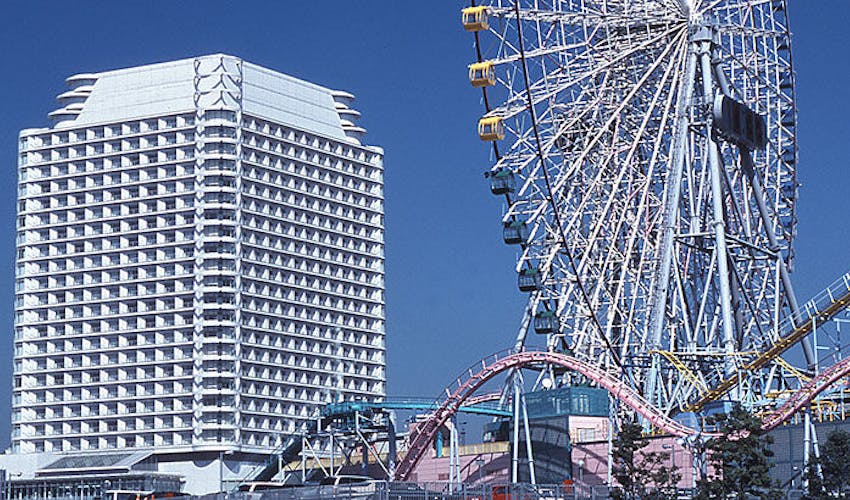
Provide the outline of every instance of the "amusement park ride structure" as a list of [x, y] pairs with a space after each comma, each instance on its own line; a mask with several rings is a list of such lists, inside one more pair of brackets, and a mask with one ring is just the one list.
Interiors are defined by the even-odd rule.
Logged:
[[[464, 373], [409, 436], [407, 453], [386, 472], [392, 479], [407, 480], [440, 431], [459, 412], [474, 407], [474, 392], [501, 374], [507, 375], [500, 403], [513, 414], [513, 479], [516, 475], [520, 427], [524, 427], [532, 482], [534, 475], [524, 398], [523, 368], [536, 373], [535, 390], [578, 382], [606, 389], [610, 395], [613, 418], [631, 412], [652, 429], [688, 439], [712, 435], [699, 428], [699, 413], [711, 405], [736, 403], [763, 416], [766, 431], [802, 412], [809, 437], [814, 435], [808, 412], [814, 401], [844, 397], [850, 361], [831, 351], [829, 368], [822, 370], [810, 337], [850, 307], [850, 272], [805, 304], [798, 303], [790, 278], [796, 229], [797, 166], [796, 105], [787, 0], [487, 0], [462, 10], [462, 26], [474, 37], [476, 60], [469, 67], [470, 84], [481, 89], [484, 112], [477, 126], [480, 139], [492, 143], [493, 166], [486, 173], [492, 193], [504, 198], [504, 242], [518, 247], [518, 287], [529, 299], [512, 350], [484, 360]], [[799, 345], [805, 363], [800, 368], [782, 357]], [[545, 336], [547, 348], [537, 351], [526, 346], [532, 333]], [[807, 438], [806, 455], [817, 450], [815, 438]]]
[[[482, 384], [502, 371], [509, 374], [504, 401], [512, 396], [516, 434], [520, 424], [521, 368], [530, 368], [562, 385], [580, 379], [608, 390], [614, 403], [628, 407], [650, 427], [681, 437], [701, 434], [680, 417], [724, 399], [761, 413], [769, 430], [801, 411], [808, 417], [809, 402], [847, 375], [850, 364], [838, 360], [822, 373], [809, 335], [850, 306], [850, 275], [845, 275], [811, 302], [799, 305], [789, 276], [794, 263], [793, 240], [796, 234], [797, 151], [794, 77], [786, 0], [487, 0], [462, 11], [462, 26], [474, 37], [477, 60], [468, 67], [471, 85], [482, 90], [484, 113], [478, 124], [479, 138], [492, 143], [493, 167], [486, 173], [493, 194], [503, 197], [506, 208], [502, 220], [505, 243], [518, 246], [518, 286], [529, 298], [512, 353], [469, 373], [445, 399], [431, 418], [412, 433], [408, 453], [399, 463], [395, 478], [406, 478], [443, 422]], [[525, 348], [530, 331], [546, 336], [547, 350], [537, 352]], [[781, 356], [799, 345], [806, 364], [798, 368]]]

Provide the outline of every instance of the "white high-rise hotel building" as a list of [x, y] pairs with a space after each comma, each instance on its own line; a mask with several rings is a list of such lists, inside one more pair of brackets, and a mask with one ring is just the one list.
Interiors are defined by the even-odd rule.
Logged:
[[27, 129], [20, 133], [12, 450], [18, 454], [137, 448], [178, 451], [219, 450], [268, 451], [311, 416], [319, 403], [346, 398], [376, 399], [385, 395], [383, 232], [383, 169], [381, 148], [360, 144], [365, 131], [355, 123], [359, 113], [348, 107], [354, 96], [314, 85], [224, 54], [70, 77], [49, 128]]

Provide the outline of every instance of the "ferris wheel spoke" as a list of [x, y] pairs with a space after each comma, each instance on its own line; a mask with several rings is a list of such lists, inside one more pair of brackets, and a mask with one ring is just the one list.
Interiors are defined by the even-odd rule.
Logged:
[[[532, 103], [535, 107], [553, 95], [558, 95], [608, 69], [628, 58], [647, 49], [652, 46], [658, 46], [660, 42], [681, 37], [685, 28], [680, 24], [667, 29], [648, 40], [618, 54], [606, 62], [585, 71], [577, 76], [565, 75], [563, 68], [557, 68], [542, 78], [533, 83], [530, 90]], [[513, 117], [517, 114], [525, 111], [528, 107], [528, 96], [529, 90], [524, 89], [514, 92], [502, 106], [495, 107], [485, 114], [485, 117], [498, 117], [505, 119]], [[664, 43], [665, 50], [669, 49], [668, 44]]]
[[[682, 20], [680, 16], [671, 9], [672, 3], [663, 0], [662, 5], [667, 5], [668, 11], [656, 8], [646, 9], [640, 19], [623, 12], [586, 9], [582, 11], [570, 10], [563, 10], [559, 11], [519, 8], [520, 19], [524, 21], [535, 21], [547, 23], [556, 23], [582, 26], [586, 24], [601, 25], [631, 25], [641, 22], [669, 22]], [[516, 15], [514, 8], [489, 8], [488, 13], [491, 17], [515, 19]]]
[[[611, 306], [608, 306], [613, 310], [618, 310], [617, 298], [620, 294], [624, 280], [616, 280], [619, 284], [616, 291], [612, 293], [606, 288], [598, 288], [597, 293], [601, 292], [614, 297], [611, 301]], [[605, 252], [608, 257], [603, 264], [601, 274], [605, 274], [606, 270], [614, 264], [614, 257], [617, 253], [615, 247]], [[602, 226], [602, 222], [606, 220], [619, 220], [610, 214], [605, 213], [594, 220], [600, 221], [594, 229], [594, 233], [598, 233]], [[637, 141], [632, 144], [626, 158], [626, 164], [630, 161], [639, 143]], [[652, 113], [647, 113], [640, 127], [642, 132]], [[673, 65], [670, 65], [661, 81], [666, 80], [670, 75], [672, 71]], [[611, 192], [607, 205], [610, 207], [612, 199], [619, 194], [616, 190]], [[585, 266], [587, 253], [585, 253], [581, 260], [582, 262], [579, 266], [580, 271]], [[660, 90], [655, 93], [653, 100], [653, 106], [658, 100], [661, 94]], [[606, 331], [608, 337], [610, 337], [611, 328], [609, 327]], [[624, 219], [620, 218], [618, 224], [618, 228], [622, 224]], [[620, 176], [614, 184], [619, 184], [622, 179]], [[629, 240], [634, 241], [636, 233], [635, 232]], [[595, 235], [591, 235], [590, 239], [591, 243], [595, 239]], [[624, 273], [627, 266], [622, 266]], [[575, 213], [582, 213], [580, 209]], [[615, 234], [620, 229], [615, 229]]]
[[716, 10], [718, 7], [723, 6], [730, 9], [734, 8], [739, 9], [746, 7], [766, 6], [772, 8], [776, 0], [712, 0], [708, 1], [704, 0], [697, 0], [697, 11], [704, 12]]
[[[565, 52], [571, 52], [588, 46], [586, 42], [579, 42], [579, 43], [541, 47], [528, 51], [525, 55], [526, 59], [531, 59], [545, 57], [554, 54], [561, 54]], [[495, 59], [491, 59], [486, 61], [496, 66], [514, 63], [520, 60], [522, 56], [518, 53], [508, 54]]]
[[751, 26], [735, 24], [717, 24], [713, 26], [721, 35], [745, 35], [751, 37], [757, 37], [767, 39], [784, 39], [787, 35], [772, 28], [760, 28]]
[[[648, 71], [643, 74], [638, 82], [633, 88], [610, 114], [607, 120], [601, 124], [600, 129], [571, 163], [570, 169], [563, 174], [555, 184], [553, 191], [560, 192], [571, 178], [574, 173], [579, 169], [587, 157], [594, 149], [598, 143], [605, 135], [607, 130], [621, 114], [625, 108], [631, 104], [631, 100], [660, 65], [673, 47], [677, 47], [676, 54], [680, 53], [684, 49], [681, 38], [677, 45], [672, 45], [666, 49], [662, 57], [657, 60]], [[667, 63], [673, 65], [677, 63], [676, 57], [672, 57]]]
[[[592, 229], [590, 239], [595, 240], [600, 231], [607, 225], [607, 220], [615, 220], [621, 225], [623, 220], [610, 212], [616, 200], [621, 202], [631, 199], [636, 193], [622, 192], [616, 189], [616, 186], [620, 186], [629, 170], [622, 168], [613, 182], [614, 189], [609, 189], [604, 208], [597, 215], [595, 225]], [[643, 144], [642, 139], [647, 132], [647, 127], [654, 114], [650, 111], [645, 114], [637, 130], [636, 138], [631, 143], [623, 161], [624, 165], [630, 165], [636, 152]], [[650, 109], [654, 109], [662, 96], [663, 85], [670, 76], [674, 65], [670, 64], [661, 79], [661, 84], [655, 92], [650, 103]], [[573, 225], [577, 222], [575, 218], [568, 223]], [[601, 193], [594, 198], [604, 199]], [[573, 228], [568, 227], [564, 230], [568, 232]], [[597, 177], [595, 184], [599, 181]]]

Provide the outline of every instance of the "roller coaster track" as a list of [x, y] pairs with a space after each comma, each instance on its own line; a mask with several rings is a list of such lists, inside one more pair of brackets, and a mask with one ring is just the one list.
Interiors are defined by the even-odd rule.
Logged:
[[476, 372], [472, 368], [468, 369], [463, 378], [458, 378], [455, 387], [446, 389], [446, 397], [441, 404], [427, 420], [421, 423], [411, 432], [408, 451], [395, 470], [395, 480], [405, 481], [430, 445], [439, 429], [481, 386], [497, 375], [507, 370], [534, 365], [557, 365], [584, 374], [624, 403], [648, 419], [650, 423], [662, 431], [681, 436], [693, 434], [695, 431], [669, 418], [629, 387], [618, 374], [612, 374], [588, 363], [564, 354], [540, 351], [507, 351], [481, 361], [480, 367], [475, 366]]
[[[616, 374], [604, 371], [598, 367], [564, 354], [539, 351], [506, 351], [485, 359], [459, 377], [454, 385], [446, 388], [447, 396], [431, 416], [411, 431], [408, 450], [397, 466], [393, 479], [397, 481], [406, 481], [425, 452], [429, 448], [441, 426], [458, 411], [482, 385], [499, 374], [512, 369], [533, 366], [554, 365], [563, 367], [583, 374], [643, 417], [657, 429], [679, 437], [700, 434], [705, 437], [714, 437], [718, 435], [708, 432], [700, 432], [674, 420], [649, 403]], [[778, 426], [810, 403], [814, 397], [835, 382], [850, 373], [850, 357], [831, 367], [812, 379], [774, 411], [765, 417], [762, 429], [768, 431]]]
[[826, 322], [845, 309], [850, 305], [850, 273], [846, 273], [814, 298], [802, 306], [798, 313], [787, 318], [779, 327], [778, 331], [787, 333], [779, 339], [766, 351], [722, 381], [705, 394], [695, 403], [688, 407], [688, 411], [698, 411], [704, 405], [721, 397], [738, 384], [743, 374], [755, 371], [776, 360], [786, 351], [814, 330], [816, 322]]
[[850, 371], [850, 358], [847, 358], [833, 365], [803, 386], [800, 390], [794, 392], [790, 398], [773, 412], [764, 418], [763, 425], [763, 430], [770, 430], [780, 425], [811, 402], [818, 394], [828, 388], [834, 383], [847, 375]]

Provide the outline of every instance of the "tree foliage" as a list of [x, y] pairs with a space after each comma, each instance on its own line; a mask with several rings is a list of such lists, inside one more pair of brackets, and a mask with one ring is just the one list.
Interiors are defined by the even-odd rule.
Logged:
[[669, 456], [665, 453], [654, 451], [642, 451], [649, 445], [649, 441], [642, 433], [642, 428], [639, 424], [630, 422], [623, 425], [613, 445], [613, 475], [621, 487], [612, 491], [612, 497], [618, 500], [649, 499], [659, 499], [676, 498], [676, 487], [681, 477], [676, 468], [666, 465]]
[[832, 499], [850, 499], [850, 433], [842, 430], [838, 430], [830, 433], [820, 449], [820, 458], [812, 460], [806, 472], [808, 481], [808, 492], [805, 498], [813, 500]]
[[729, 414], [720, 414], [709, 417], [707, 423], [719, 432], [721, 436], [704, 441], [704, 449], [709, 467], [709, 473], [697, 482], [697, 499], [723, 498], [749, 499], [753, 498], [768, 499], [777, 499], [783, 496], [769, 475], [771, 465], [769, 461], [773, 454], [769, 448], [772, 438], [761, 432], [762, 420], [737, 406]]

